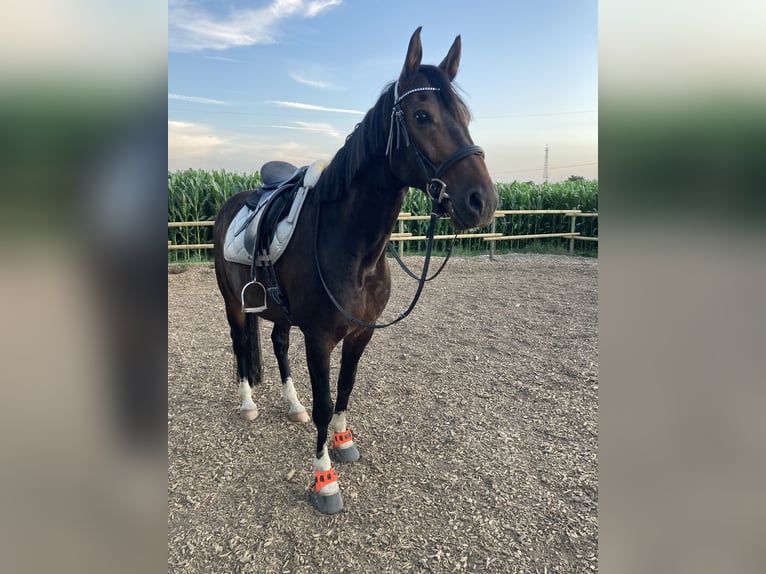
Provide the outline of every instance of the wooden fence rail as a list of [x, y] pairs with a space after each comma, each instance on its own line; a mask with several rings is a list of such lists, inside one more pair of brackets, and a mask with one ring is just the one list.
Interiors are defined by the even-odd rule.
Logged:
[[[581, 236], [580, 232], [575, 232], [576, 217], [598, 217], [598, 213], [585, 213], [575, 209], [568, 210], [496, 210], [490, 232], [486, 233], [474, 233], [466, 232], [457, 234], [457, 240], [481, 238], [489, 244], [490, 259], [494, 254], [494, 246], [497, 241], [545, 238], [569, 238], [569, 255], [574, 254], [574, 240], [598, 242], [598, 237]], [[506, 235], [496, 232], [496, 220], [511, 215], [542, 215], [544, 214], [557, 214], [571, 217], [570, 232], [562, 233], [557, 233], [518, 235]], [[403, 255], [404, 241], [425, 241], [426, 236], [404, 232], [403, 221], [417, 221], [431, 219], [428, 215], [413, 215], [408, 212], [401, 212], [398, 217], [398, 231], [391, 234], [391, 241], [399, 241], [399, 254]], [[212, 249], [214, 244], [173, 244], [168, 240], [168, 250]], [[168, 228], [214, 226], [214, 221], [193, 221], [191, 222], [168, 222]], [[433, 239], [450, 239], [455, 236], [451, 235], [436, 235]]]

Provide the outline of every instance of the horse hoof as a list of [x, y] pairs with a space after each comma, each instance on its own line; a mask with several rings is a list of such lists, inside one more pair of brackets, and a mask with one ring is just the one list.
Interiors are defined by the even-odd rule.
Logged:
[[333, 448], [329, 449], [330, 455], [333, 460], [346, 463], [355, 462], [359, 460], [360, 456], [359, 450], [357, 448], [353, 443], [350, 447], [343, 449], [338, 448], [333, 450]]
[[313, 507], [321, 513], [328, 515], [339, 513], [343, 508], [343, 502], [341, 492], [338, 491], [331, 495], [323, 496], [313, 490], [310, 495], [310, 500]]
[[297, 412], [288, 412], [287, 418], [290, 422], [299, 423], [305, 423], [309, 422], [309, 417], [307, 412], [304, 410]]
[[257, 408], [255, 409], [240, 409], [240, 415], [246, 420], [251, 421], [255, 419], [259, 416], [259, 412]]

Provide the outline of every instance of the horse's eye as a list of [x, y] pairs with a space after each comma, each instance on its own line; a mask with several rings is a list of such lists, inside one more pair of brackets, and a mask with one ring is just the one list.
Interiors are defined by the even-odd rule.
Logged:
[[414, 112], [414, 118], [418, 124], [425, 124], [431, 121], [430, 115], [426, 112], [422, 110]]

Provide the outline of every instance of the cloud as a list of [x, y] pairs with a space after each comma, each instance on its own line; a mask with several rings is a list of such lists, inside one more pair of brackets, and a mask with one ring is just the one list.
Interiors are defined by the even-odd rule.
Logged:
[[243, 133], [220, 131], [208, 125], [182, 121], [168, 120], [168, 170], [172, 171], [190, 168], [199, 169], [223, 169], [240, 172], [251, 173], [259, 169], [266, 161], [278, 159], [298, 165], [307, 165], [318, 159], [330, 159], [332, 154], [295, 141], [271, 140]]
[[332, 7], [341, 4], [343, 0], [274, 0], [266, 7], [247, 9], [231, 10], [225, 15], [213, 14], [205, 7], [187, 0], [171, 0], [168, 7], [168, 51], [189, 52], [207, 49], [221, 50], [237, 47], [275, 43], [278, 24], [285, 19], [298, 17], [311, 18]]
[[324, 133], [334, 137], [343, 137], [343, 134], [338, 131], [339, 130], [329, 123], [319, 123], [295, 121], [293, 125], [273, 125], [263, 126], [273, 128], [297, 130], [304, 131]]
[[206, 98], [192, 96], [188, 96], [171, 93], [168, 93], [168, 100], [177, 100], [195, 103], [217, 105], [232, 105], [229, 103], [224, 101]]
[[315, 80], [309, 79], [303, 76], [296, 73], [290, 73], [289, 77], [299, 83], [313, 87], [324, 89], [337, 90], [341, 88], [329, 82], [319, 80]]
[[168, 149], [169, 159], [178, 157], [193, 158], [203, 158], [224, 144], [225, 140], [214, 133], [212, 129], [205, 125], [186, 122], [168, 120]]
[[236, 59], [227, 57], [219, 56], [204, 56], [205, 59], [220, 61], [224, 61], [236, 63], [243, 63], [243, 61], [241, 60]]
[[309, 3], [308, 4], [307, 17], [313, 17], [315, 16], [325, 9], [342, 3], [342, 0], [317, 0]]
[[273, 100], [268, 102], [276, 106], [285, 107], [308, 110], [317, 111], [363, 115], [365, 112], [359, 110], [327, 107], [304, 103], [284, 101]]

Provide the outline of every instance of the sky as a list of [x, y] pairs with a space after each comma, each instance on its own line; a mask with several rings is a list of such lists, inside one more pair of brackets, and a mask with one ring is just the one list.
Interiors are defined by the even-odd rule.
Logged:
[[474, 141], [485, 149], [487, 166], [495, 182], [542, 181], [546, 145], [549, 150], [549, 181], [559, 181], [576, 174], [591, 179], [598, 178], [598, 13], [596, 0], [388, 0], [384, 2], [355, 0], [169, 0], [168, 19], [168, 170], [193, 168], [253, 173], [266, 161], [278, 159], [305, 166], [318, 159], [331, 159], [366, 111], [374, 105], [385, 86], [399, 76], [412, 32], [422, 25], [423, 64], [439, 64], [459, 34], [462, 41], [462, 58], [455, 85], [474, 116], [470, 128]]

